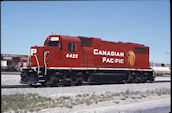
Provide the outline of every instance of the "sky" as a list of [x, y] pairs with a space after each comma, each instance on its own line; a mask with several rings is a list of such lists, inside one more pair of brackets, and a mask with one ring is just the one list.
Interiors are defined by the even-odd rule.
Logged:
[[171, 58], [170, 27], [170, 4], [169, 0], [130, 0], [123, 0], [122, 1], [116, 0], [112, 1], [48, 1], [35, 1], [5, 1], [1, 2], [1, 54], [17, 54], [30, 55], [30, 46], [42, 46], [47, 36], [52, 34], [51, 33], [63, 35], [76, 36], [97, 37], [107, 41], [120, 42], [131, 42], [136, 43], [143, 44], [150, 47], [150, 61], [157, 62], [170, 62]]

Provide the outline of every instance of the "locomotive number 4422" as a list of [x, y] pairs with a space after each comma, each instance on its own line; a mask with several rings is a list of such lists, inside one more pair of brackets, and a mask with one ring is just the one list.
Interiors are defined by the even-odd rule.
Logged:
[[70, 53], [66, 54], [66, 57], [69, 58], [78, 58], [78, 54], [68, 54]]

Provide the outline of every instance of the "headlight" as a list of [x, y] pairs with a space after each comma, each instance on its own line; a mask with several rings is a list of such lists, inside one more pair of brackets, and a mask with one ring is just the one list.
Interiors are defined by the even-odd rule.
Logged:
[[51, 41], [59, 41], [59, 37], [51, 37]]

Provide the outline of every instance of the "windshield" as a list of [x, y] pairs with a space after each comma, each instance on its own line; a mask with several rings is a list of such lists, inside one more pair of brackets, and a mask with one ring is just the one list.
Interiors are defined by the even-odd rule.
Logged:
[[48, 41], [48, 46], [58, 46], [58, 41], [50, 41], [49, 43]]

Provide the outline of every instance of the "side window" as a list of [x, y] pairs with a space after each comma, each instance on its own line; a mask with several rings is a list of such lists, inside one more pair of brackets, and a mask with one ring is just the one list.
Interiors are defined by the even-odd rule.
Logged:
[[60, 41], [59, 44], [59, 49], [62, 50], [62, 41]]
[[140, 53], [149, 53], [149, 49], [147, 48], [145, 48], [135, 47], [135, 52]]
[[76, 51], [76, 44], [74, 42], [72, 45], [72, 51]]
[[77, 48], [77, 47], [76, 43], [68, 43], [68, 51], [74, 51], [75, 52]]
[[71, 43], [68, 43], [68, 51], [71, 51]]

